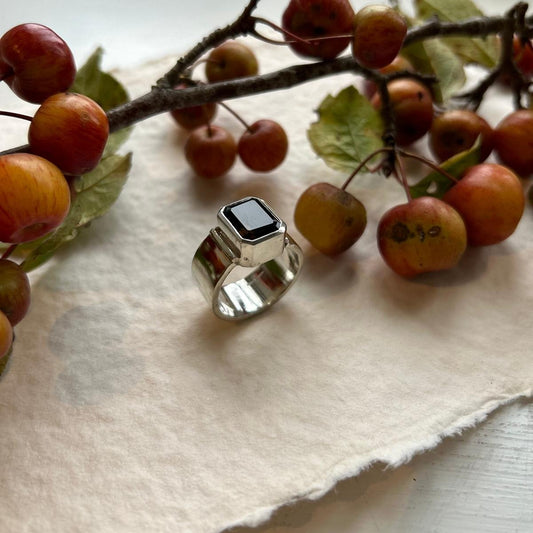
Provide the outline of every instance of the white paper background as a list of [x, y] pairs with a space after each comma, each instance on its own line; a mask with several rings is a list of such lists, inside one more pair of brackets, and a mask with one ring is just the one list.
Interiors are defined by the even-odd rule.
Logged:
[[[193, 177], [185, 165], [181, 150], [184, 138], [166, 115], [139, 124], [128, 147], [135, 153], [133, 173], [116, 207], [34, 277], [32, 311], [17, 328], [17, 345], [8, 373], [2, 378], [0, 390], [1, 445], [0, 494], [5, 507], [0, 520], [7, 531], [170, 531], [215, 532], [234, 523], [262, 520], [277, 506], [299, 497], [318, 497], [338, 480], [377, 460], [397, 463], [438, 442], [439, 437], [471, 424], [501, 403], [531, 392], [533, 370], [529, 355], [531, 339], [527, 318], [532, 302], [532, 214], [529, 206], [517, 233], [504, 245], [468, 251], [458, 270], [406, 282], [385, 268], [375, 247], [375, 224], [386, 207], [403, 200], [403, 192], [392, 182], [377, 177], [363, 178], [351, 190], [367, 204], [370, 225], [356, 248], [334, 260], [321, 257], [304, 244], [292, 224], [293, 203], [305, 186], [316, 181], [342, 182], [344, 177], [327, 169], [309, 149], [304, 130], [314, 118], [313, 110], [324, 95], [354, 80], [348, 75], [282, 93], [253, 97], [231, 104], [250, 120], [264, 115], [276, 118], [289, 130], [292, 152], [283, 166], [272, 175], [252, 175], [239, 163], [226, 179], [209, 183]], [[307, 261], [300, 282], [267, 314], [243, 324], [227, 324], [214, 318], [190, 279], [190, 258], [213, 223], [219, 206], [249, 194], [264, 197], [288, 223], [291, 232], [304, 246]], [[118, 74], [134, 96], [143, 93], [171, 63], [170, 59]], [[264, 72], [293, 59], [289, 55], [261, 46], [262, 68]], [[497, 97], [484, 110], [493, 123], [509, 103]], [[238, 135], [241, 127], [222, 110], [217, 120]]]

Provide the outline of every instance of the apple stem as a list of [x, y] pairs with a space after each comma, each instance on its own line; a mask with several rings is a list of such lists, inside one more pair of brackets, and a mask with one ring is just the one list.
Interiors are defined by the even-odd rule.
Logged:
[[337, 34], [317, 37], [313, 37], [308, 39], [308, 42], [311, 44], [319, 43], [319, 42], [331, 40], [336, 39], [345, 39], [353, 37], [354, 33], [345, 33], [341, 34]]
[[[391, 147], [383, 147], [376, 150], [366, 157], [355, 169], [349, 176], [341, 187], [342, 191], [346, 189], [352, 180], [367, 164], [367, 163], [377, 155], [384, 153], [393, 151], [395, 149]], [[380, 162], [374, 169], [369, 169], [371, 173], [372, 173], [382, 168], [384, 162]]]
[[[261, 23], [269, 27], [282, 34], [287, 36], [295, 42], [300, 42], [306, 44], [310, 44], [312, 43], [308, 40], [298, 36], [267, 19], [260, 17], [256, 17], [254, 16], [250, 18], [256, 23]], [[282, 45], [283, 44], [289, 44], [289, 41], [279, 42], [274, 41], [274, 43]], [[254, 34], [262, 39], [263, 37], [254, 30]]]
[[[218, 62], [208, 58], [201, 58], [194, 62], [191, 66], [189, 70], [189, 71], [193, 71], [195, 69], [200, 65], [206, 63], [218, 64]], [[199, 85], [196, 83], [190, 83], [190, 86], [194, 86]], [[188, 82], [192, 82], [192, 80], [187, 80]]]
[[406, 193], [407, 198], [410, 203], [412, 201], [412, 197], [409, 185], [407, 181], [404, 163], [402, 157], [399, 156], [398, 152], [396, 158], [395, 173], [398, 178]]
[[10, 256], [14, 251], [17, 248], [18, 244], [12, 244], [7, 248], [3, 254], [0, 259], [3, 260], [8, 259]]
[[432, 169], [438, 172], [445, 177], [449, 179], [455, 183], [457, 183], [459, 180], [444, 169], [440, 166], [434, 163], [430, 160], [418, 154], [413, 153], [398, 149], [398, 153], [404, 157], [408, 157], [419, 161], [423, 163]]
[[252, 17], [255, 22], [264, 24], [288, 37], [288, 40], [278, 41], [265, 36], [261, 34], [254, 29], [252, 33], [254, 36], [268, 43], [276, 45], [286, 45], [300, 42], [308, 45], [317, 43], [323, 41], [342, 38], [349, 38], [353, 37], [353, 33], [348, 33], [309, 38], [305, 39], [300, 37], [268, 20], [260, 17]]
[[223, 102], [218, 102], [218, 104], [224, 108], [238, 120], [245, 128], [248, 132], [253, 133], [250, 125], [235, 111], [226, 104]]
[[33, 117], [24, 114], [14, 113], [16, 112], [4, 111], [0, 110], [0, 116], [4, 116], [21, 119], [26, 120], [31, 122], [33, 119]]

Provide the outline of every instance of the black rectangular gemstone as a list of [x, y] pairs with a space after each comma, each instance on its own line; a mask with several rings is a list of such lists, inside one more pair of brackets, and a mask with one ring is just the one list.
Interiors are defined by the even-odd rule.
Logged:
[[278, 230], [282, 222], [276, 217], [259, 202], [254, 198], [250, 198], [227, 206], [223, 210], [223, 214], [236, 230], [242, 238], [249, 240], [255, 240], [266, 236]]

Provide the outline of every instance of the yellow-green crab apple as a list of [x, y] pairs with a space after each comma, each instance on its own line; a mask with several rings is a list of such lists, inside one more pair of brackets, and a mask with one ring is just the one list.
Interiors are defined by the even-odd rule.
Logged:
[[63, 174], [54, 164], [43, 158], [32, 154], [22, 153], [0, 155], [0, 241], [7, 243], [19, 243], [33, 240], [39, 238], [57, 228], [62, 222], [68, 213], [70, 206], [70, 191], [69, 186]]

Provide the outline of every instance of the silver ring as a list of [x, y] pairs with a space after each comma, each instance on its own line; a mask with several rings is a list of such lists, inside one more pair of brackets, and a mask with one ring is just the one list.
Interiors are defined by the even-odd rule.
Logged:
[[227, 320], [241, 320], [257, 314], [267, 309], [280, 299], [293, 284], [299, 275], [303, 260], [303, 254], [300, 248], [288, 234], [285, 224], [261, 198], [248, 197], [220, 208], [217, 216], [218, 226], [210, 230], [209, 234], [197, 249], [192, 262], [192, 273], [202, 293], [217, 317]]

